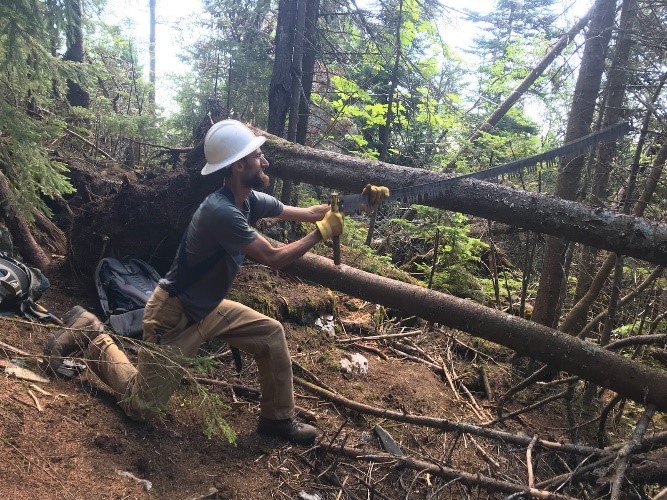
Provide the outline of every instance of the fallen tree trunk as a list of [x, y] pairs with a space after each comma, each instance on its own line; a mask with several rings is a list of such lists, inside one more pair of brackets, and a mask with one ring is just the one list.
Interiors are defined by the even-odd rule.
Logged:
[[[346, 266], [335, 267], [328, 260], [308, 254], [288, 267], [287, 271], [330, 288], [464, 331], [508, 347], [519, 353], [563, 369], [641, 403], [653, 403], [662, 411], [667, 410], [667, 374], [609, 352], [591, 344], [542, 326], [451, 296], [366, 273]], [[208, 186], [202, 186], [197, 175], [190, 172], [175, 172], [167, 176], [142, 184], [123, 183], [117, 195], [86, 204], [73, 225], [74, 266], [80, 271], [93, 270], [101, 254], [136, 255], [158, 264], [158, 269], [164, 272], [174, 256], [182, 231]], [[320, 181], [359, 191], [359, 185], [371, 181], [371, 166], [378, 169], [378, 162], [364, 162], [344, 157], [336, 164], [326, 163], [319, 151], [285, 142], [282, 159], [273, 163], [287, 163], [284, 152], [287, 148], [303, 152], [289, 156], [290, 161], [304, 168], [310, 155], [320, 162]], [[412, 169], [388, 166], [398, 172], [404, 171], [403, 185], [413, 184], [427, 173]], [[361, 167], [359, 178], [351, 181], [350, 166]], [[483, 190], [498, 188], [487, 183], [473, 183]], [[456, 203], [464, 203], [466, 196], [451, 193]], [[337, 169], [339, 177], [325, 177], [324, 173]], [[344, 158], [348, 167], [339, 165]], [[518, 195], [528, 195], [507, 190]]]
[[[179, 169], [139, 181], [124, 178], [118, 181], [113, 193], [101, 193], [82, 205], [71, 224], [71, 259], [77, 269], [84, 272], [94, 269], [98, 260], [105, 252], [117, 255], [139, 255], [149, 259], [162, 273], [168, 268], [189, 218], [203, 198], [223, 181], [214, 174], [203, 179], [197, 170]], [[501, 185], [471, 180], [455, 182], [438, 197], [425, 203], [438, 208], [461, 212], [568, 239], [660, 264], [667, 264], [667, 225], [653, 223], [643, 218], [613, 213], [605, 209], [592, 209], [580, 204], [534, 193], [523, 192]], [[271, 164], [269, 173], [280, 177], [351, 192], [359, 192], [368, 183], [402, 187], [446, 179], [442, 174], [375, 161], [364, 160], [294, 144], [266, 134], [270, 139], [263, 147], [269, 156]], [[85, 193], [99, 172], [84, 172], [73, 166], [73, 181], [80, 192]]]
[[587, 342], [530, 321], [439, 292], [377, 276], [345, 265], [334, 266], [330, 260], [311, 254], [307, 254], [283, 269], [289, 273], [332, 289], [460, 330], [510, 348], [519, 353], [581, 377], [598, 385], [612, 390], [641, 404], [653, 404], [662, 411], [667, 411], [667, 373], [641, 364]]
[[[514, 190], [507, 186], [470, 179], [455, 181], [436, 198], [425, 201], [426, 205], [481, 217], [582, 243], [659, 264], [667, 264], [667, 225], [654, 223], [644, 218], [620, 214], [604, 209], [590, 208], [578, 203], [535, 193]], [[361, 159], [293, 144], [268, 134], [269, 140], [263, 147], [270, 161], [269, 173], [279, 177], [356, 193], [369, 183], [397, 187], [404, 187], [432, 182], [449, 178], [442, 174], [375, 161]]]

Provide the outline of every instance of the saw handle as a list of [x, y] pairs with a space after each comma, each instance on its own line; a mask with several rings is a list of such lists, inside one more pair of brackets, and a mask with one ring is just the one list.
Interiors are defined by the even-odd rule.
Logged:
[[[340, 265], [341, 259], [340, 236], [332, 236], [333, 252], [333, 261], [336, 266]], [[331, 194], [331, 211], [335, 213], [340, 212], [339, 199], [339, 193], [335, 192]]]

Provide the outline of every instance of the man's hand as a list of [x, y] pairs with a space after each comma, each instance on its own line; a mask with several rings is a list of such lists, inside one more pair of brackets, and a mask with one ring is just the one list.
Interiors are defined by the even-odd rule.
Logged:
[[322, 220], [316, 222], [316, 225], [324, 241], [327, 241], [333, 237], [342, 235], [343, 229], [343, 214], [339, 212], [334, 212], [328, 211]]
[[311, 220], [316, 221], [320, 220], [324, 218], [326, 214], [331, 208], [329, 204], [321, 204], [319, 205], [314, 205], [308, 208], [310, 214], [311, 212], [313, 219]]
[[389, 188], [382, 186], [377, 186], [368, 184], [362, 192], [362, 196], [367, 197], [369, 201], [369, 206], [367, 211], [372, 214], [376, 211], [379, 206], [385, 199], [389, 197], [390, 193]]

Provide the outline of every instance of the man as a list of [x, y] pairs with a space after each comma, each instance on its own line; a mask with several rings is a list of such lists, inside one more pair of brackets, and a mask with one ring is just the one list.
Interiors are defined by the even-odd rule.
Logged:
[[[230, 345], [253, 355], [258, 368], [261, 392], [260, 415], [257, 431], [262, 435], [285, 439], [297, 444], [311, 445], [316, 436], [315, 427], [295, 421], [291, 363], [283, 328], [279, 322], [236, 302], [225, 299], [246, 255], [262, 264], [278, 269], [297, 259], [319, 242], [340, 235], [343, 229], [342, 215], [330, 211], [326, 204], [302, 208], [283, 205], [280, 201], [259, 191], [268, 185], [268, 178], [264, 171], [269, 165], [260, 148], [266, 138], [256, 136], [243, 124], [234, 120], [224, 120], [213, 125], [205, 137], [204, 149], [207, 162], [201, 172], [204, 176], [224, 169], [225, 184], [203, 201], [191, 219], [171, 268], [156, 288], [146, 306], [143, 325], [143, 341], [160, 347], [156, 349], [143, 348], [139, 351], [137, 368], [133, 366], [109, 335], [101, 333], [101, 324], [95, 316], [81, 308], [75, 308], [66, 315], [65, 323], [75, 328], [50, 337], [45, 350], [53, 370], [57, 368], [65, 357], [82, 348], [92, 371], [117, 392], [119, 404], [130, 418], [141, 421], [149, 420], [163, 412], [171, 395], [180, 383], [184, 371], [176, 361], [194, 357], [202, 343], [216, 337], [222, 338]], [[280, 247], [274, 247], [250, 226], [263, 217], [277, 217], [284, 220], [315, 223], [317, 228], [299, 240]]]

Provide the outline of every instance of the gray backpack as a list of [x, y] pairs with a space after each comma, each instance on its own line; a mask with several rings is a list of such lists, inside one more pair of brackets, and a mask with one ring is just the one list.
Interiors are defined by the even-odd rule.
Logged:
[[155, 269], [143, 260], [136, 258], [126, 258], [122, 260], [112, 257], [101, 259], [97, 266], [95, 274], [95, 282], [103, 311], [107, 318], [107, 324], [117, 334], [136, 338], [141, 337], [144, 311], [145, 305], [160, 280], [160, 275]]
[[19, 314], [33, 319], [48, 320], [52, 318], [51, 314], [35, 303], [50, 286], [49, 280], [43, 275], [39, 269], [27, 266], [4, 253], [0, 253], [0, 314]]

